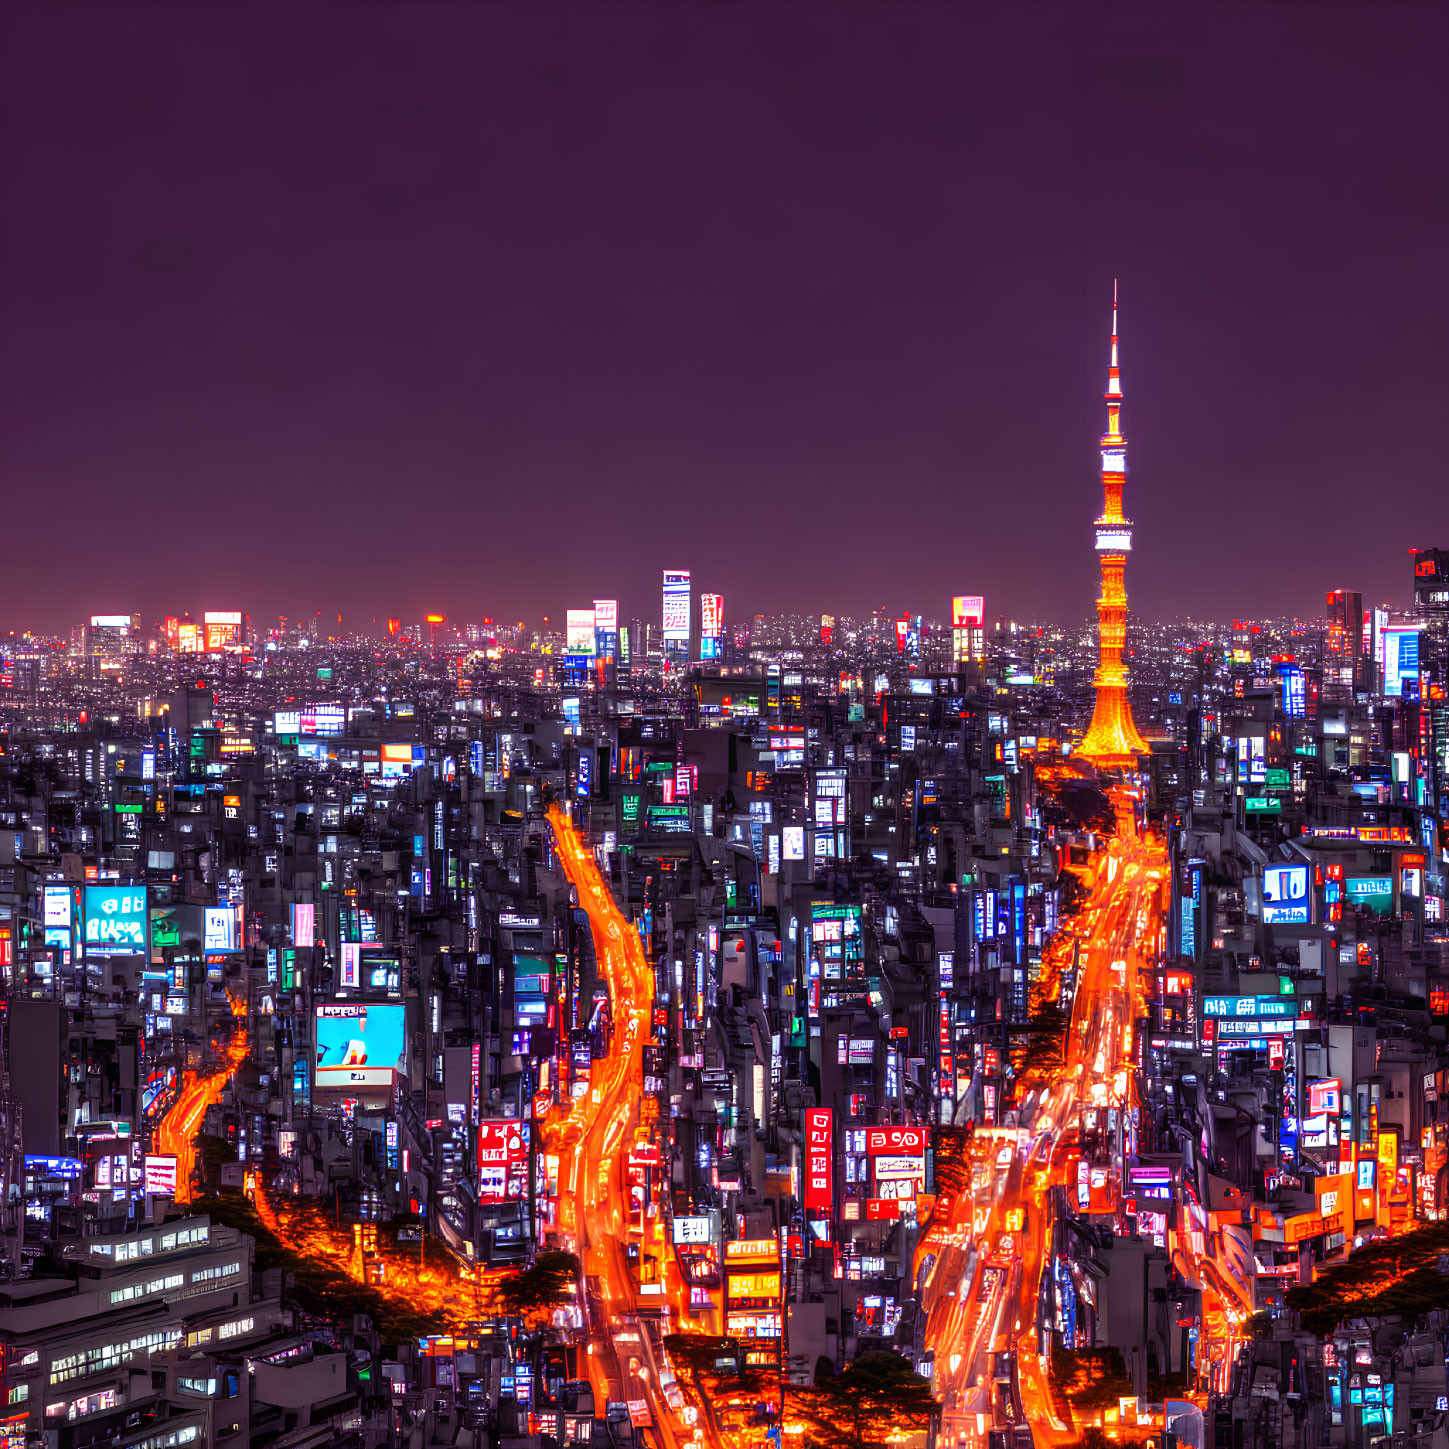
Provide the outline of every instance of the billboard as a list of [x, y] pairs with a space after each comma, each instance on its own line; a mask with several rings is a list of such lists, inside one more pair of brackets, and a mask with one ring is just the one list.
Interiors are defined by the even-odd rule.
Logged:
[[662, 635], [666, 642], [688, 642], [690, 635], [690, 599], [691, 573], [687, 570], [664, 570], [663, 575], [662, 598]]
[[715, 593], [706, 593], [700, 595], [701, 627], [701, 658], [719, 658], [722, 653], [721, 642], [724, 628], [723, 621], [723, 595]]
[[321, 704], [294, 710], [276, 711], [273, 717], [273, 733], [277, 735], [342, 736], [346, 726], [346, 710], [344, 706]]
[[712, 1240], [711, 1220], [708, 1215], [676, 1216], [672, 1223], [672, 1240], [675, 1245], [708, 1245]]
[[147, 935], [148, 913], [147, 889], [139, 886], [123, 887], [88, 885], [84, 886], [84, 936], [88, 953], [94, 955], [137, 953], [144, 954], [148, 950]]
[[807, 1214], [829, 1217], [833, 1209], [833, 1113], [831, 1108], [809, 1108], [805, 1113], [807, 1148], [806, 1176], [804, 1187], [804, 1203]]
[[1306, 694], [1305, 675], [1303, 669], [1295, 665], [1283, 667], [1279, 670], [1281, 705], [1285, 718], [1302, 718], [1306, 716]]
[[242, 950], [237, 910], [228, 904], [216, 907], [206, 907], [204, 911], [204, 924], [203, 951], [226, 953]]
[[302, 949], [311, 949], [315, 944], [315, 903], [298, 903], [292, 904], [292, 946]]
[[592, 657], [596, 652], [596, 611], [592, 609], [567, 609], [566, 614], [566, 653], [571, 656]]
[[1417, 698], [1420, 662], [1418, 626], [1393, 626], [1382, 630], [1384, 679], [1383, 690], [1385, 696]]
[[144, 1158], [144, 1181], [145, 1193], [150, 1194], [175, 1197], [177, 1188], [177, 1159], [175, 1155], [167, 1154], [147, 1154]]
[[953, 596], [952, 601], [952, 627], [956, 629], [980, 629], [984, 627], [984, 596]]
[[314, 1086], [319, 1090], [350, 1090], [362, 1087], [393, 1087], [397, 1075], [406, 1072], [405, 1008], [400, 1004], [350, 1003], [326, 1003], [316, 1006], [314, 1058]]
[[340, 946], [338, 985], [339, 989], [357, 989], [361, 986], [363, 942], [343, 942]]
[[524, 1136], [525, 1126], [519, 1120], [482, 1122], [479, 1127], [477, 1152], [479, 1184], [478, 1201], [482, 1203], [523, 1200], [528, 1196], [529, 1146]]
[[240, 642], [242, 625], [242, 615], [240, 611], [225, 611], [221, 612], [206, 612], [203, 617], [205, 648], [208, 652], [223, 650]]
[[725, 596], [721, 594], [700, 594], [700, 632], [709, 635], [719, 635], [725, 631]]
[[1262, 918], [1265, 924], [1308, 924], [1310, 920], [1308, 865], [1305, 863], [1265, 867], [1263, 874], [1262, 897]]
[[911, 1155], [923, 1157], [926, 1149], [926, 1129], [915, 1127], [886, 1127], [867, 1129], [867, 1153], [873, 1157], [890, 1154]]
[[46, 885], [43, 889], [43, 926], [48, 929], [52, 928], [69, 930], [72, 923], [72, 892], [70, 887], [65, 885]]
[[1347, 899], [1355, 905], [1365, 905], [1381, 910], [1392, 909], [1393, 893], [1393, 881], [1391, 876], [1370, 876], [1366, 877], [1347, 877], [1345, 884]]
[[1297, 1001], [1295, 996], [1256, 996], [1204, 997], [1201, 1014], [1206, 1017], [1229, 1018], [1291, 1019], [1297, 1016]]
[[608, 633], [616, 632], [618, 627], [618, 607], [617, 600], [599, 600], [594, 601], [594, 624], [597, 631]]

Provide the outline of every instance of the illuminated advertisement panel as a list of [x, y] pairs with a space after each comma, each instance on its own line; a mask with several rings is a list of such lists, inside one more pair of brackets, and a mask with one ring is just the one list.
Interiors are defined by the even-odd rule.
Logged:
[[926, 1129], [915, 1127], [884, 1127], [867, 1129], [867, 1153], [873, 1157], [888, 1155], [905, 1155], [924, 1156], [926, 1145]]
[[567, 609], [566, 614], [566, 653], [572, 656], [591, 657], [596, 654], [596, 611], [592, 609]]
[[205, 952], [234, 952], [242, 949], [239, 937], [237, 910], [229, 905], [208, 907], [204, 909], [204, 932], [203, 943]]
[[209, 652], [219, 651], [240, 642], [243, 617], [240, 611], [205, 612], [203, 618], [205, 649]]
[[952, 627], [959, 629], [973, 628], [978, 629], [984, 627], [984, 596], [954, 596], [952, 600]]
[[1357, 877], [1346, 877], [1344, 885], [1348, 900], [1357, 905], [1365, 905], [1384, 910], [1391, 910], [1393, 897], [1393, 879], [1389, 876]]
[[710, 1218], [706, 1215], [676, 1216], [672, 1222], [672, 1240], [677, 1245], [708, 1245], [712, 1240], [712, 1227]]
[[878, 1156], [872, 1162], [876, 1177], [880, 1181], [903, 1178], [924, 1178], [924, 1156]]
[[700, 595], [701, 623], [701, 657], [705, 659], [722, 657], [723, 616], [723, 595], [716, 593], [706, 593]]
[[594, 621], [596, 630], [607, 632], [616, 632], [618, 625], [618, 607], [617, 600], [594, 600]]
[[731, 1240], [725, 1244], [725, 1258], [731, 1264], [748, 1262], [757, 1263], [768, 1263], [779, 1262], [779, 1246], [774, 1238], [744, 1240]]
[[1309, 924], [1310, 918], [1308, 864], [1268, 866], [1263, 871], [1263, 903], [1262, 918], [1265, 924]]
[[316, 1006], [316, 1031], [313, 1085], [318, 1089], [352, 1090], [361, 1087], [383, 1087], [391, 1089], [398, 1074], [406, 1072], [405, 1008], [399, 1004], [347, 1003], [326, 1003]]
[[481, 1122], [478, 1137], [478, 1201], [483, 1202], [517, 1201], [527, 1197], [529, 1150], [524, 1134], [524, 1125], [517, 1121]]
[[1281, 1018], [1294, 1018], [1297, 1014], [1297, 1002], [1295, 997], [1274, 996], [1243, 996], [1221, 997], [1204, 997], [1202, 1009], [1204, 1016], [1226, 1018], [1232, 1017]]
[[94, 955], [133, 953], [144, 954], [147, 950], [148, 903], [146, 887], [117, 887], [86, 885], [84, 889], [84, 935], [88, 953]]
[[1417, 698], [1420, 662], [1418, 626], [1392, 626], [1382, 630], [1384, 682], [1383, 691], [1385, 696]]
[[804, 1186], [804, 1200], [806, 1211], [816, 1216], [830, 1217], [833, 1206], [833, 1111], [828, 1108], [810, 1108], [805, 1111], [807, 1145], [806, 1179]]
[[299, 949], [311, 949], [315, 944], [315, 903], [299, 903], [292, 904], [292, 944]]
[[1306, 716], [1306, 691], [1304, 671], [1295, 665], [1279, 668], [1281, 704], [1284, 715], [1289, 718], [1302, 718]]
[[732, 1270], [728, 1273], [727, 1284], [729, 1306], [765, 1306], [778, 1301], [781, 1293], [782, 1275], [779, 1271], [756, 1271], [740, 1272]]
[[665, 642], [688, 642], [690, 635], [690, 601], [691, 573], [687, 570], [664, 570], [663, 575], [662, 600], [662, 631]]
[[145, 1193], [150, 1194], [175, 1197], [177, 1188], [177, 1157], [169, 1154], [147, 1154], [143, 1159]]
[[43, 926], [48, 929], [52, 928], [69, 930], [72, 923], [72, 894], [70, 886], [60, 885], [46, 885], [43, 889]]

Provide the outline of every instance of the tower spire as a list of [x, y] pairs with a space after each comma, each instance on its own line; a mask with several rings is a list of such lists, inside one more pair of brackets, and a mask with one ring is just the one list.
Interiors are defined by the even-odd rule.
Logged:
[[1126, 667], [1123, 660], [1127, 608], [1124, 579], [1126, 558], [1131, 549], [1131, 525], [1122, 512], [1122, 497], [1126, 473], [1126, 441], [1120, 430], [1121, 390], [1118, 351], [1118, 284], [1114, 278], [1112, 322], [1107, 393], [1107, 429], [1100, 441], [1103, 512], [1096, 522], [1096, 545], [1101, 571], [1101, 588], [1097, 603], [1099, 627], [1099, 662], [1095, 677], [1096, 699], [1092, 721], [1077, 753], [1102, 767], [1135, 768], [1137, 756], [1149, 751], [1133, 720], [1126, 690]]

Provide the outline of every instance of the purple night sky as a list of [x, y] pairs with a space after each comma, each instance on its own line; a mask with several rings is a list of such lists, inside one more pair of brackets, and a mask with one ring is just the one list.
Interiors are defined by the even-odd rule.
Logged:
[[1405, 603], [1410, 546], [1449, 541], [1449, 5], [1393, 5], [575, 4], [79, 4], [42, 0], [0, 14], [0, 468], [6, 519], [0, 622], [58, 629], [91, 613], [241, 607], [261, 616], [332, 608], [357, 625], [389, 614], [530, 617], [618, 595], [626, 616], [657, 617], [659, 570], [682, 566], [725, 596], [727, 618], [774, 610], [945, 612], [952, 592], [984, 592], [990, 613], [1085, 618], [1096, 590], [1092, 540], [1112, 276], [1121, 276], [1132, 606], [1145, 615], [1315, 613], [1332, 585]]

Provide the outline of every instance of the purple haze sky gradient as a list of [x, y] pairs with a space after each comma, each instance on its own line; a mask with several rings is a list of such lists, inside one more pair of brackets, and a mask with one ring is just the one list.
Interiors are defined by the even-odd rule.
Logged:
[[1132, 606], [1145, 616], [1316, 613], [1332, 585], [1407, 602], [1409, 546], [1449, 540], [1449, 5], [581, 4], [75, 4], [45, 0], [0, 14], [0, 464], [7, 542], [0, 592], [3, 623], [61, 627], [94, 612], [341, 610], [349, 623], [440, 608], [456, 619], [535, 617], [616, 595], [626, 615], [657, 618], [659, 570], [688, 566], [734, 618], [761, 610], [945, 612], [952, 592], [984, 592], [990, 612], [1075, 619], [1090, 612], [1111, 281], [1121, 276]]

